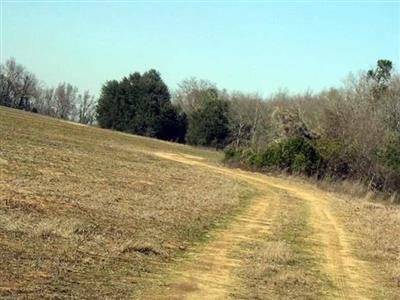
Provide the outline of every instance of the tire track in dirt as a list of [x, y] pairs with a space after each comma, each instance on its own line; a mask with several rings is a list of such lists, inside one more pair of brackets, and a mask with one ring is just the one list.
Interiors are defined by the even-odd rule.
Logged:
[[374, 290], [373, 292], [374, 280], [370, 274], [369, 267], [366, 263], [356, 258], [352, 252], [354, 251], [351, 247], [351, 238], [342, 228], [330, 211], [329, 204], [329, 199], [319, 191], [315, 190], [310, 193], [297, 189], [294, 194], [308, 201], [311, 205], [311, 215], [310, 222], [315, 232], [312, 238], [319, 243], [323, 251], [322, 260], [323, 271], [330, 277], [336, 288], [332, 294], [332, 298], [349, 299], [370, 299], [374, 297]]
[[[358, 260], [352, 255], [351, 238], [342, 228], [330, 211], [329, 206], [329, 198], [327, 194], [309, 186], [305, 187], [298, 183], [292, 183], [286, 180], [255, 173], [212, 165], [192, 157], [187, 157], [183, 154], [156, 152], [155, 156], [191, 165], [208, 168], [214, 171], [237, 179], [241, 179], [255, 186], [260, 190], [268, 191], [271, 187], [280, 189], [307, 202], [310, 207], [310, 218], [309, 222], [314, 232], [310, 238], [316, 242], [315, 254], [319, 259], [321, 272], [327, 275], [334, 284], [334, 288], [330, 291], [329, 296], [335, 299], [368, 299], [373, 298], [373, 291], [374, 281], [365, 262]], [[234, 286], [240, 285], [231, 275], [231, 270], [239, 265], [240, 261], [229, 258], [229, 251], [241, 241], [248, 237], [255, 238], [254, 232], [268, 232], [268, 220], [272, 220], [273, 210], [273, 201], [265, 197], [260, 197], [252, 202], [247, 212], [236, 220], [225, 230], [221, 232], [195, 256], [190, 265], [183, 268], [177, 275], [177, 281], [170, 288], [164, 299], [226, 299]]]
[[[179, 266], [175, 270], [171, 270], [169, 274], [170, 279], [166, 289], [161, 292], [157, 291], [146, 296], [145, 299], [228, 299], [232, 291], [238, 288], [240, 284], [234, 276], [232, 270], [240, 265], [241, 261], [235, 258], [233, 254], [241, 251], [240, 243], [249, 240], [253, 241], [264, 237], [268, 232], [270, 224], [274, 217], [275, 207], [271, 197], [267, 197], [262, 193], [263, 195], [251, 200], [251, 204], [241, 213], [230, 222], [227, 228], [212, 231], [210, 240], [202, 246], [196, 248], [192, 252], [189, 250], [188, 258], [183, 259]], [[160, 157], [194, 165], [201, 162], [200, 158], [185, 155], [177, 156], [164, 153], [155, 154]], [[253, 185], [260, 191], [265, 188], [259, 183], [253, 181]]]
[[246, 212], [229, 224], [229, 228], [216, 232], [209, 242], [199, 250], [190, 254], [192, 257], [187, 263], [183, 263], [180, 269], [174, 271], [172, 275], [174, 279], [171, 284], [169, 284], [167, 293], [162, 296], [158, 295], [157, 299], [225, 299], [229, 298], [229, 293], [240, 284], [232, 275], [231, 269], [239, 267], [240, 263], [238, 259], [233, 258], [232, 251], [238, 246], [240, 242], [251, 239], [256, 239], [261, 235], [268, 233], [269, 221], [267, 215], [271, 208], [266, 198], [261, 197], [254, 200], [251, 206]]

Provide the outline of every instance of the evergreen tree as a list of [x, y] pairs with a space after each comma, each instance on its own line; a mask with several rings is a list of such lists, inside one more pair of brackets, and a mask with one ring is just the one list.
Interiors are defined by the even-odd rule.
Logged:
[[167, 140], [182, 141], [186, 130], [186, 119], [178, 114], [177, 109], [171, 104], [170, 95], [168, 88], [161, 78], [160, 74], [155, 70], [150, 70], [142, 75], [137, 72], [123, 78], [120, 82], [116, 81], [109, 81], [103, 87], [101, 96], [97, 107], [98, 121], [101, 127], [114, 129], [128, 132]]
[[188, 143], [195, 145], [210, 146], [218, 148], [225, 146], [229, 134], [228, 107], [228, 102], [218, 98], [218, 92], [214, 89], [210, 89], [200, 107], [192, 112], [189, 116], [189, 125], [186, 138]]
[[375, 69], [372, 69], [368, 70], [367, 75], [368, 78], [374, 81], [374, 86], [373, 84], [372, 90], [373, 96], [377, 99], [381, 97], [385, 92], [387, 90], [389, 81], [391, 77], [391, 73], [393, 66], [392, 61], [384, 59], [381, 59], [377, 61], [377, 65]]
[[112, 81], [107, 81], [103, 86], [101, 91], [101, 95], [97, 105], [97, 120], [100, 126], [104, 128], [110, 128], [115, 129], [115, 121], [117, 118], [117, 112], [119, 108], [117, 97], [119, 87], [119, 83], [114, 80]]

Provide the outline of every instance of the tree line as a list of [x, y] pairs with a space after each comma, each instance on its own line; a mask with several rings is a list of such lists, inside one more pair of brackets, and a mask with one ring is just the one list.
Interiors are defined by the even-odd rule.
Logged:
[[159, 72], [152, 70], [142, 73], [134, 72], [119, 80], [112, 80], [105, 82], [97, 101], [87, 92], [81, 94], [70, 84], [61, 83], [55, 88], [48, 88], [39, 83], [34, 75], [11, 59], [1, 68], [0, 104], [34, 111], [56, 117], [91, 124], [95, 122], [102, 127], [182, 143], [224, 149], [226, 161], [265, 171], [277, 170], [321, 178], [345, 179], [349, 178], [365, 182], [370, 188], [392, 191], [400, 191], [400, 75], [393, 72], [392, 61], [379, 60], [374, 68], [349, 77], [341, 87], [332, 88], [316, 93], [290, 94], [283, 90], [265, 98], [255, 94], [220, 89], [210, 81], [191, 78], [182, 81], [172, 93], [163, 81]]
[[365, 182], [370, 188], [384, 190], [395, 191], [400, 189], [400, 76], [393, 72], [392, 62], [387, 60], [379, 60], [374, 68], [349, 77], [343, 86], [336, 88], [331, 88], [318, 93], [308, 93], [292, 95], [283, 90], [263, 99], [258, 95], [220, 89], [209, 81], [192, 78], [184, 80], [171, 95], [158, 72], [154, 70], [141, 74], [135, 73], [119, 81], [110, 81], [104, 85], [98, 107], [99, 126], [196, 145], [225, 149], [226, 161], [237, 163], [265, 171], [277, 170], [321, 178], [345, 179], [349, 178]]
[[63, 82], [54, 87], [48, 87], [43, 82], [39, 81], [35, 75], [27, 70], [23, 65], [19, 64], [13, 58], [9, 58], [5, 63], [0, 65], [0, 105], [21, 109], [54, 117], [79, 122], [85, 124], [94, 124], [96, 117], [96, 103], [95, 98], [87, 91], [80, 93], [78, 89], [71, 84]]
[[[239, 127], [240, 122], [233, 122], [236, 127], [236, 136], [240, 136], [240, 127], [251, 128], [248, 132], [254, 132], [253, 137], [240, 138], [225, 149], [226, 160], [262, 170], [282, 170], [289, 173], [302, 174], [318, 178], [351, 179], [363, 182], [370, 188], [392, 192], [400, 191], [400, 75], [393, 72], [392, 62], [388, 60], [379, 60], [374, 68], [355, 76], [350, 76], [342, 87], [329, 89], [316, 94], [308, 93], [290, 96], [286, 93], [277, 93], [262, 103], [262, 114], [256, 104], [252, 106], [252, 118]], [[244, 110], [239, 110], [235, 120], [243, 120]]]

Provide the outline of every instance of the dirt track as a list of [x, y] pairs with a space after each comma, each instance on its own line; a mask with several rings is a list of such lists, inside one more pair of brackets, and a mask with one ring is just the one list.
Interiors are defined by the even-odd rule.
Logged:
[[[233, 259], [231, 254], [233, 250], [240, 251], [239, 242], [249, 239], [257, 239], [268, 234], [270, 223], [279, 208], [279, 197], [286, 193], [303, 200], [309, 207], [310, 214], [308, 222], [313, 229], [313, 234], [309, 238], [315, 242], [314, 255], [319, 258], [319, 263], [320, 272], [326, 275], [333, 284], [327, 294], [327, 298], [342, 299], [368, 299], [373, 298], [372, 286], [374, 286], [374, 281], [368, 266], [363, 262], [355, 258], [351, 244], [351, 238], [343, 229], [341, 225], [330, 210], [330, 195], [310, 186], [306, 187], [300, 184], [277, 178], [235, 169], [231, 169], [207, 163], [195, 157], [162, 152], [156, 152], [158, 157], [212, 170], [221, 174], [245, 181], [255, 186], [261, 195], [252, 201], [247, 210], [238, 216], [226, 229], [217, 231], [206, 245], [190, 254], [191, 258], [181, 263], [177, 270], [171, 271], [171, 277], [173, 281], [158, 297], [166, 299], [227, 299], [234, 289], [240, 289], [240, 283], [231, 272], [241, 264], [240, 259]], [[272, 189], [279, 192], [275, 194], [271, 193]]]

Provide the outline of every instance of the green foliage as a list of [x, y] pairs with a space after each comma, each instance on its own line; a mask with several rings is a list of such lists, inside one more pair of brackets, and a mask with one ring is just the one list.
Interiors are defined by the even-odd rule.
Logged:
[[350, 171], [350, 167], [352, 160], [352, 153], [349, 153], [342, 144], [338, 139], [324, 137], [315, 141], [314, 146], [316, 150], [322, 158], [323, 164], [320, 165], [320, 171], [325, 173], [330, 176], [337, 177], [346, 177]]
[[400, 134], [393, 134], [388, 137], [382, 154], [381, 157], [385, 165], [389, 167], [393, 170], [400, 171]]
[[326, 138], [322, 138], [315, 141], [315, 146], [320, 155], [325, 159], [323, 160], [329, 160], [333, 159], [338, 156], [340, 152], [342, 147], [340, 142], [338, 140]]
[[122, 110], [119, 107], [119, 102], [117, 98], [118, 88], [119, 90], [119, 85], [118, 81], [112, 80], [114, 81], [109, 81], [104, 84], [102, 88], [101, 95], [99, 101], [97, 105], [97, 120], [100, 126], [104, 128], [115, 128], [116, 126], [118, 115], [116, 114]]
[[[284, 170], [290, 173], [303, 173], [309, 175], [314, 174], [322, 164], [322, 158], [310, 141], [302, 137], [290, 137], [273, 142], [267, 146], [267, 148], [261, 151], [248, 155], [250, 156], [241, 155], [241, 159], [251, 165], [258, 168], [273, 169], [279, 169]], [[225, 152], [225, 158], [228, 160], [237, 159], [238, 154], [231, 149]]]
[[178, 114], [177, 110], [171, 103], [169, 90], [161, 78], [159, 73], [154, 70], [150, 70], [142, 75], [138, 72], [131, 74], [120, 81], [109, 81], [103, 86], [102, 91], [97, 108], [97, 119], [101, 127], [114, 129], [147, 136], [168, 140], [183, 141], [187, 125], [186, 116], [182, 114]]
[[228, 106], [228, 102], [219, 98], [216, 90], [211, 89], [206, 95], [199, 107], [188, 115], [189, 121], [188, 129], [186, 139], [188, 143], [193, 145], [208, 146], [219, 148], [225, 146], [229, 133]]
[[381, 59], [377, 61], [377, 65], [375, 69], [370, 69], [367, 74], [369, 78], [373, 79], [374, 80], [378, 83], [386, 82], [390, 79], [391, 75], [391, 71], [393, 66], [391, 60]]
[[241, 156], [241, 151], [237, 148], [233, 146], [227, 146], [224, 150], [224, 156], [225, 160], [232, 161], [236, 161], [240, 160]]
[[[292, 137], [281, 141], [280, 146], [279, 168], [286, 169], [291, 172], [294, 171], [294, 167], [297, 168], [301, 167], [305, 173], [310, 175], [315, 172], [319, 165], [321, 161], [321, 157], [314, 147], [309, 141], [302, 137]], [[305, 160], [302, 165], [298, 165], [301, 163], [301, 159]]]
[[302, 153], [299, 153], [295, 155], [291, 166], [293, 172], [298, 174], [306, 172], [309, 162], [307, 157]]
[[262, 154], [261, 152], [257, 152], [255, 153], [251, 153], [247, 158], [247, 163], [248, 163], [253, 166], [258, 168], [262, 168], [264, 165]]
[[393, 66], [391, 60], [381, 59], [377, 61], [377, 65], [375, 69], [370, 69], [367, 73], [368, 78], [373, 80], [375, 84], [372, 88], [372, 92], [375, 98], [378, 98], [387, 90], [388, 86], [388, 82], [391, 77], [391, 73]]
[[282, 154], [282, 150], [281, 143], [273, 142], [267, 148], [267, 149], [259, 153], [258, 157], [254, 160], [255, 165], [259, 167], [268, 167], [279, 166]]

